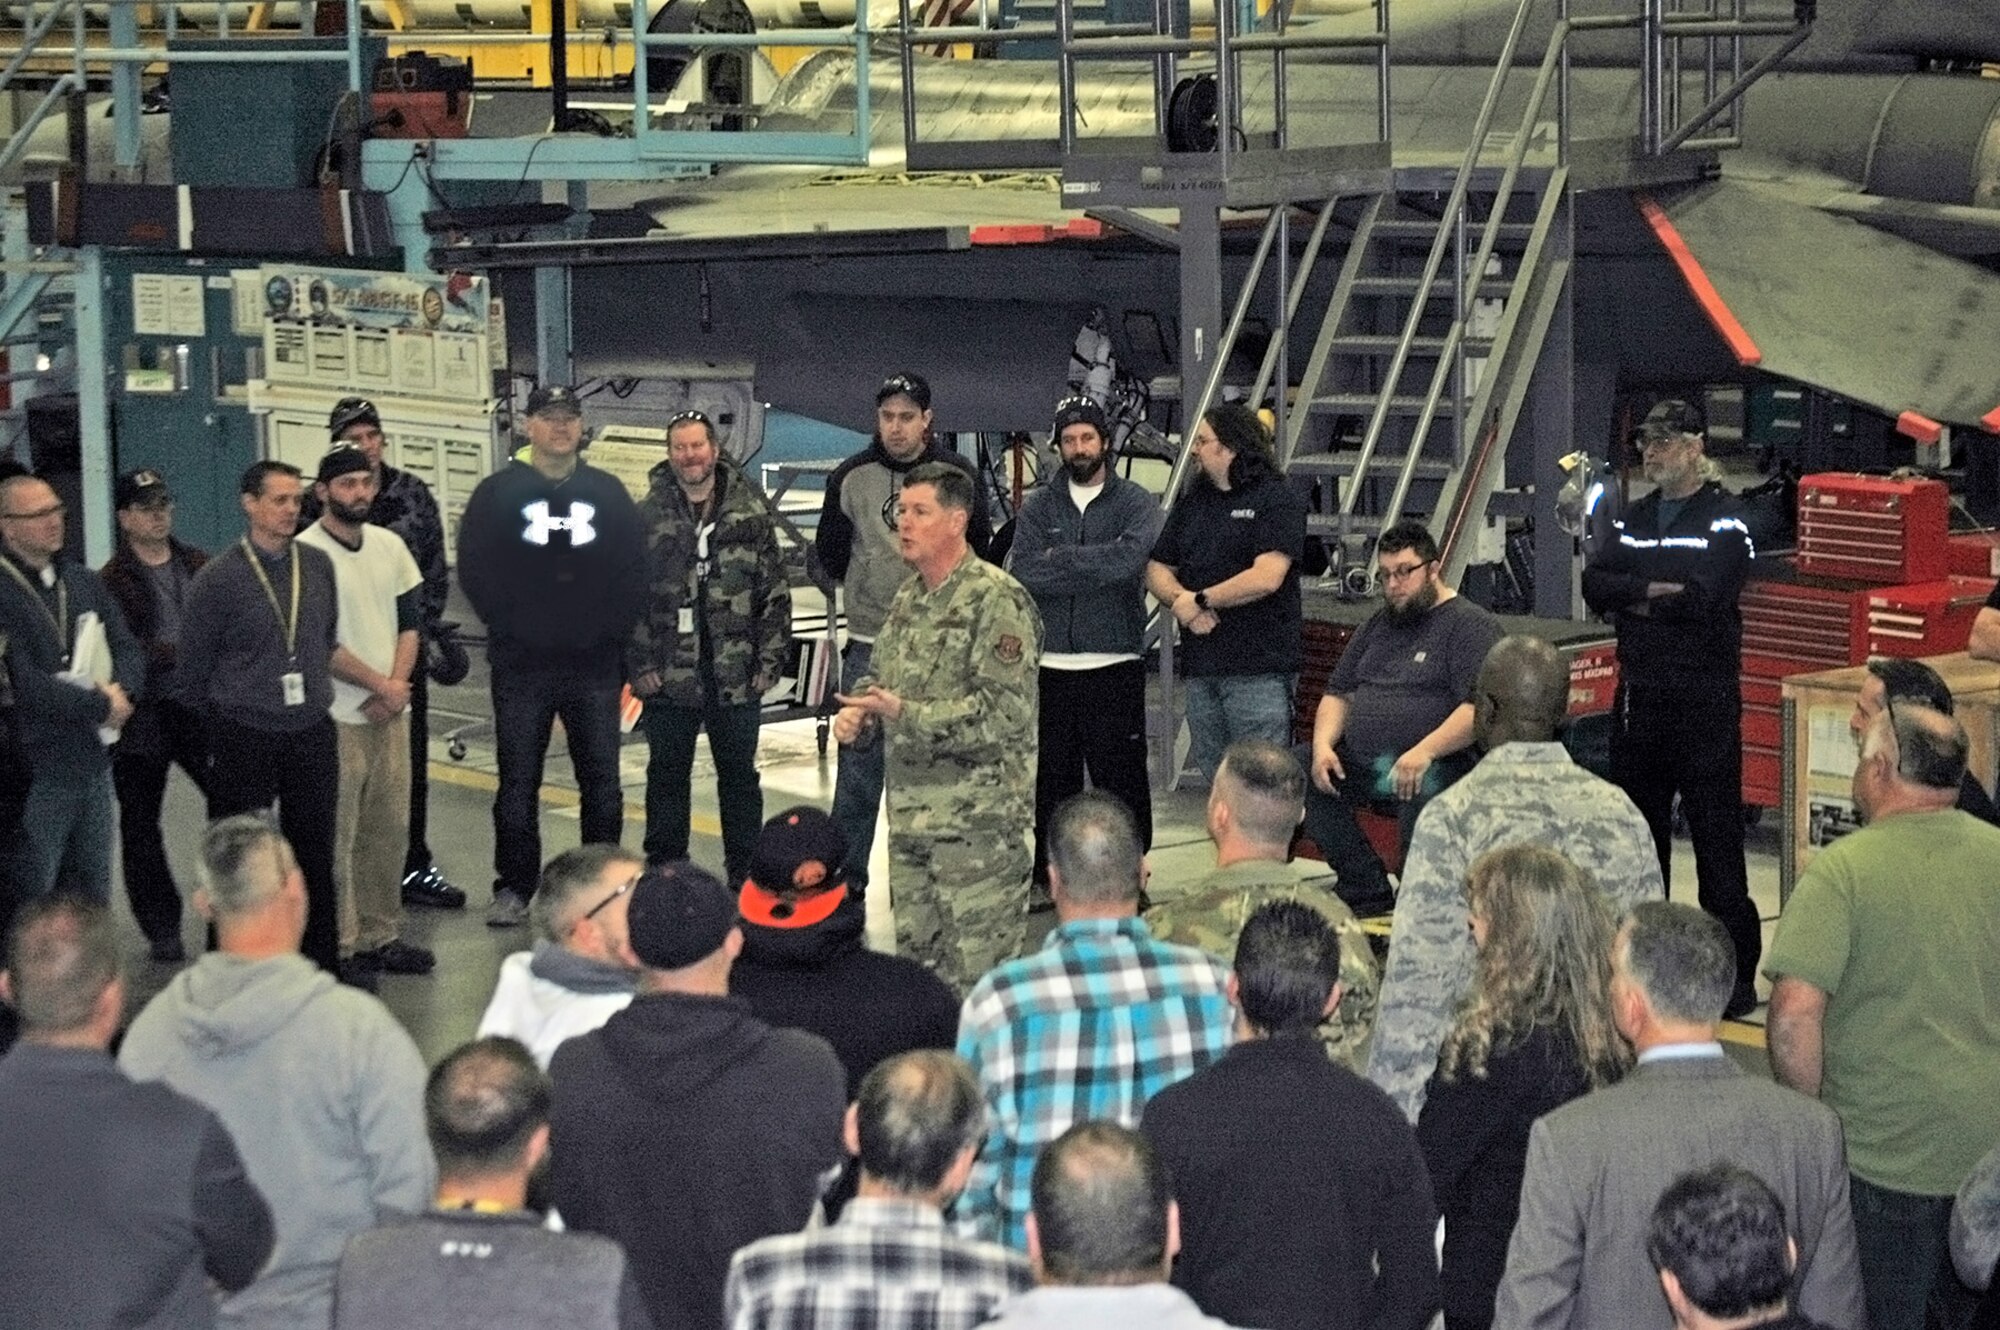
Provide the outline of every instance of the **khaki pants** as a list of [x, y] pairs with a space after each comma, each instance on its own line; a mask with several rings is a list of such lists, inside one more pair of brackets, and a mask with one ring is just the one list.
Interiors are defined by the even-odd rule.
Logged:
[[409, 719], [407, 711], [382, 724], [336, 724], [340, 772], [335, 831], [333, 873], [338, 901], [340, 952], [343, 958], [379, 947], [399, 937], [401, 921], [401, 883], [407, 846], [410, 786]]

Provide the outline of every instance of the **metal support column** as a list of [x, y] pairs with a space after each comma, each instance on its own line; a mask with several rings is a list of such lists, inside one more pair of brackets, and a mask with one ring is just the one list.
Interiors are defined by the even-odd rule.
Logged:
[[571, 311], [572, 291], [571, 271], [565, 264], [534, 268], [536, 348], [536, 377], [539, 384], [573, 384], [573, 357]]
[[[1583, 617], [1584, 612], [1579, 593], [1576, 545], [1555, 516], [1556, 500], [1563, 483], [1559, 459], [1574, 449], [1576, 439], [1592, 437], [1578, 431], [1576, 346], [1574, 314], [1575, 277], [1564, 278], [1558, 302], [1533, 365], [1518, 371], [1532, 374], [1529, 403], [1533, 443], [1533, 515], [1535, 527], [1534, 613], [1549, 618]], [[1544, 266], [1563, 265], [1574, 274], [1574, 194], [1560, 201], [1546, 243]]]
[[78, 251], [74, 301], [77, 361], [76, 385], [78, 397], [82, 468], [81, 483], [84, 507], [84, 556], [89, 567], [101, 566], [112, 554], [113, 540], [111, 437], [108, 380], [110, 370], [105, 325], [107, 301], [101, 249], [89, 245]]
[[[141, 146], [140, 64], [122, 61], [113, 65], [111, 71], [112, 110], [114, 125], [114, 166], [119, 173], [135, 171], [139, 163]], [[137, 6], [129, 3], [115, 3], [107, 6], [110, 46], [128, 50], [140, 46]]]
[[[1224, 323], [1221, 271], [1220, 216], [1218, 207], [1202, 203], [1192, 203], [1179, 209], [1179, 282], [1181, 399], [1184, 411], [1192, 407], [1216, 355]], [[1199, 424], [1198, 420], [1182, 418], [1181, 428], [1189, 436]]]

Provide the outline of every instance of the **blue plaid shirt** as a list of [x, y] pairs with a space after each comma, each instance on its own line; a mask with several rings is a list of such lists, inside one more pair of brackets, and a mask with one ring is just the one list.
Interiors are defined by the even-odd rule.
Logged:
[[1230, 1045], [1233, 1016], [1226, 994], [1226, 968], [1199, 949], [1161, 943], [1138, 918], [1069, 921], [1053, 931], [1040, 951], [998, 967], [979, 981], [962, 1006], [957, 1052], [971, 1063], [990, 1111], [989, 1137], [954, 1216], [958, 1231], [1024, 1249], [1032, 1169], [1040, 1150], [1077, 1122], [1109, 1119], [1134, 1128], [1149, 1097], [1219, 1059]]

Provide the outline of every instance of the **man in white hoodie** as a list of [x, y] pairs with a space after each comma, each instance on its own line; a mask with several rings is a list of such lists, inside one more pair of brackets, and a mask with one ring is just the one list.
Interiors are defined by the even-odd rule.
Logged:
[[545, 1071], [562, 1041], [596, 1029], [633, 999], [639, 963], [630, 948], [628, 926], [629, 894], [645, 868], [642, 858], [614, 844], [590, 844], [564, 851], [545, 866], [530, 906], [531, 920], [539, 936], [532, 951], [516, 952], [504, 960], [493, 995], [477, 1029], [478, 1037], [509, 1036], [525, 1044]]
[[272, 1260], [257, 1281], [222, 1303], [219, 1324], [232, 1330], [327, 1330], [336, 1266], [347, 1240], [392, 1212], [421, 1212], [433, 1198], [437, 1174], [423, 1119], [424, 1064], [411, 1039], [377, 999], [345, 986], [298, 954], [307, 912], [305, 880], [288, 843], [269, 821], [255, 814], [222, 819], [205, 836], [196, 908], [215, 923], [220, 946], [178, 975], [134, 1020], [119, 1057], [124, 1070], [136, 1080], [158, 1080], [213, 1110], [235, 1140], [252, 1180], [271, 1202], [278, 1236]]

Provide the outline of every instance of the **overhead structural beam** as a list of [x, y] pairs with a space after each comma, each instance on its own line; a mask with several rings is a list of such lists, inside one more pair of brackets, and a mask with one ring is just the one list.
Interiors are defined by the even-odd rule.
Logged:
[[551, 266], [585, 267], [648, 263], [739, 261], [895, 255], [962, 250], [970, 247], [968, 227], [939, 227], [721, 239], [654, 237], [541, 241], [441, 247], [429, 251], [429, 262], [437, 272], [458, 269], [500, 270]]
[[1153, 244], [1165, 251], [1179, 253], [1181, 246], [1178, 229], [1126, 208], [1108, 207], [1086, 210], [1086, 216]]

